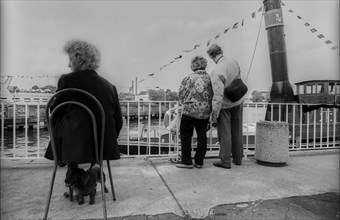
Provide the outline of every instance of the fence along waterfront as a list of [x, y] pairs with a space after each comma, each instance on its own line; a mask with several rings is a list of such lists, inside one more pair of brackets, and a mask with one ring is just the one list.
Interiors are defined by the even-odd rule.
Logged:
[[[310, 111], [303, 112], [304, 105], [295, 103], [244, 103], [243, 128], [243, 142], [245, 157], [254, 155], [256, 139], [256, 122], [267, 119], [268, 120], [284, 121], [289, 123], [290, 135], [289, 151], [306, 150], [333, 149], [340, 147], [340, 116], [338, 108], [321, 108]], [[175, 130], [171, 131], [166, 128], [163, 123], [163, 118], [165, 111], [171, 108], [178, 108], [178, 102], [163, 101], [151, 102], [144, 102], [125, 101], [121, 102], [124, 119], [124, 125], [118, 140], [121, 147], [121, 151], [122, 157], [178, 157], [180, 153], [179, 121]], [[9, 103], [1, 102], [1, 159], [29, 159], [42, 158], [44, 154], [46, 146], [49, 140], [48, 132], [44, 126], [44, 116], [42, 113], [45, 106], [39, 103]], [[217, 156], [219, 148], [216, 128], [212, 128], [207, 132], [208, 140], [208, 147], [207, 156]], [[196, 138], [194, 134], [192, 143], [194, 152], [196, 145]], [[268, 108], [273, 109], [277, 108], [279, 111], [267, 111]], [[17, 113], [20, 108], [20, 114]]]

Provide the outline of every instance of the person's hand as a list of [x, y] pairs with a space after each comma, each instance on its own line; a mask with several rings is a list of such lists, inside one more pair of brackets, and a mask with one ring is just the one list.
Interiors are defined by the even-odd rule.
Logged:
[[206, 131], [209, 131], [211, 127], [211, 121], [208, 121], [206, 129]]

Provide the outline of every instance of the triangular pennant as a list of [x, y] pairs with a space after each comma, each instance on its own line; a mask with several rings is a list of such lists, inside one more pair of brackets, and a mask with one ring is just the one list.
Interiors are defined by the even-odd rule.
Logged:
[[209, 46], [211, 41], [210, 39], [207, 43], [207, 46]]
[[227, 28], [224, 32], [225, 35], [228, 31], [230, 29], [228, 28]]
[[290, 9], [288, 11], [291, 13], [294, 11]]
[[219, 34], [215, 36], [215, 39], [219, 38], [220, 34]]
[[183, 57], [181, 56], [180, 54], [179, 56], [174, 59], [179, 59]]
[[196, 44], [194, 47], [194, 49], [195, 49], [200, 46], [200, 44]]
[[244, 19], [242, 19], [242, 24], [241, 24], [243, 27], [244, 23]]
[[156, 73], [150, 73], [152, 74], [148, 74], [148, 76], [152, 76]]
[[236, 29], [238, 25], [238, 22], [237, 22], [233, 25], [233, 29]]
[[307, 22], [303, 25], [308, 26], [309, 26], [311, 25]]
[[332, 42], [333, 41], [328, 40], [324, 42], [327, 44], [331, 44]]
[[301, 16], [297, 16], [298, 19], [302, 19], [302, 17]]
[[255, 18], [256, 14], [254, 11], [252, 14], [252, 18]]
[[322, 38], [324, 38], [324, 35], [320, 34], [317, 36], [317, 37], [321, 39]]
[[258, 10], [258, 12], [261, 12], [262, 10], [262, 5]]
[[314, 28], [313, 28], [309, 30], [313, 33], [317, 32], [318, 31]]

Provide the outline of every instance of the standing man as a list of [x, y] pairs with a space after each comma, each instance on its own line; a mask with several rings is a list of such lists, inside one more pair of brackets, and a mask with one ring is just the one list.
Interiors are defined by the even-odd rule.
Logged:
[[231, 153], [233, 158], [232, 162], [237, 165], [241, 165], [243, 156], [242, 129], [243, 107], [243, 98], [235, 102], [231, 102], [228, 98], [224, 96], [224, 91], [234, 79], [240, 78], [240, 69], [237, 61], [232, 58], [223, 56], [223, 52], [220, 46], [214, 44], [210, 46], [207, 52], [210, 58], [217, 64], [210, 75], [214, 94], [212, 103], [213, 109], [211, 117], [211, 121], [215, 124], [217, 123], [218, 138], [220, 145], [219, 158], [220, 160], [213, 163], [214, 166], [229, 169], [231, 168]]

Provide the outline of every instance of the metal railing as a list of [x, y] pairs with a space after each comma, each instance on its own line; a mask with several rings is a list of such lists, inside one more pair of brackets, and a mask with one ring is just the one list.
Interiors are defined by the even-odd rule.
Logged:
[[[245, 156], [254, 155], [256, 142], [256, 122], [263, 120], [276, 121], [284, 121], [289, 123], [289, 130], [290, 134], [289, 147], [289, 151], [328, 149], [340, 148], [340, 117], [339, 108], [331, 107], [333, 108], [319, 107], [316, 105], [308, 105], [293, 103], [244, 103], [243, 116], [243, 143]], [[146, 102], [126, 101], [122, 101], [121, 106], [124, 119], [124, 124], [118, 139], [121, 153], [123, 157], [148, 157], [153, 156], [160, 157], [164, 156], [169, 157], [178, 157], [180, 153], [179, 121], [176, 121], [173, 129], [169, 130], [164, 125], [164, 115], [167, 110], [173, 108], [178, 112], [178, 102], [164, 101], [152, 101]], [[29, 158], [34, 159], [43, 157], [49, 140], [49, 136], [44, 119], [44, 114], [45, 104], [41, 103], [9, 103], [1, 102], [1, 159], [24, 159]], [[218, 156], [219, 146], [216, 129], [212, 127], [207, 133], [208, 143], [207, 156]], [[195, 151], [197, 138], [195, 133], [192, 140], [193, 152]]]

